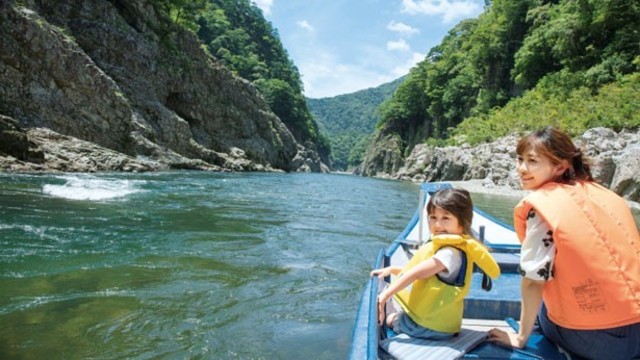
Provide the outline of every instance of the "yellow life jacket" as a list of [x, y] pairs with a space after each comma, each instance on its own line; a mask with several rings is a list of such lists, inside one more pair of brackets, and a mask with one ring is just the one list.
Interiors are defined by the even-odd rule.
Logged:
[[499, 266], [485, 247], [471, 237], [455, 235], [440, 235], [432, 237], [430, 241], [422, 246], [410, 260], [399, 275], [407, 271], [421, 262], [430, 258], [442, 247], [452, 246], [466, 253], [467, 261], [463, 285], [459, 286], [447, 285], [436, 276], [414, 281], [411, 286], [397, 293], [395, 298], [410, 318], [420, 325], [429, 329], [446, 333], [455, 333], [459, 331], [462, 323], [464, 299], [470, 289], [473, 270], [473, 264], [477, 264], [486, 274], [495, 279], [500, 275]]
[[573, 185], [550, 183], [546, 184], [523, 199], [514, 209], [514, 226], [520, 241], [524, 241], [526, 234], [526, 221], [530, 210], [534, 207], [536, 214], [544, 219], [551, 229], [556, 249], [553, 280], [544, 284], [543, 297], [550, 319], [560, 326], [573, 329], [606, 329], [640, 322], [640, 237], [631, 212], [623, 199], [604, 187], [591, 182], [580, 182]]

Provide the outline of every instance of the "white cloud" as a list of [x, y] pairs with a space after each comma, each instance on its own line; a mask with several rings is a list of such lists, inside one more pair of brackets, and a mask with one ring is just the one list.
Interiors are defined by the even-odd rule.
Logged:
[[415, 52], [414, 52], [410, 58], [403, 64], [394, 68], [392, 72], [394, 79], [405, 75], [409, 73], [410, 69], [414, 67], [418, 63], [424, 60], [427, 55]]
[[378, 86], [384, 83], [389, 82], [397, 78], [389, 74], [383, 74], [370, 69], [366, 66], [340, 63], [333, 54], [326, 52], [316, 52], [313, 56], [300, 61], [299, 65], [305, 90], [305, 96], [312, 98], [332, 97], [341, 94], [345, 94], [355, 92], [364, 89]]
[[307, 20], [300, 20], [302, 21], [297, 21], [296, 24], [300, 27], [309, 31], [312, 32], [315, 30], [313, 26], [311, 26]]
[[387, 42], [387, 49], [391, 51], [397, 50], [398, 51], [408, 51], [410, 50], [410, 46], [406, 42], [404, 39], [400, 39], [396, 41], [391, 41]]
[[402, 11], [410, 14], [443, 15], [443, 23], [451, 23], [457, 20], [474, 17], [482, 12], [483, 8], [477, 1], [467, 0], [457, 1], [459, 0], [402, 0]]
[[270, 15], [274, 0], [252, 0], [252, 1], [256, 6], [262, 10], [265, 16]]
[[403, 23], [399, 22], [392, 21], [387, 25], [387, 29], [396, 32], [406, 35], [411, 35], [419, 32], [419, 30]]

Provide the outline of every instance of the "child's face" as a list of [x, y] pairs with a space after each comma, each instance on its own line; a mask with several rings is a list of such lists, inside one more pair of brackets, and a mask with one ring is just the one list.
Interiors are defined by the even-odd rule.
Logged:
[[565, 162], [555, 165], [552, 163], [551, 159], [538, 153], [535, 149], [530, 149], [523, 154], [518, 156], [517, 169], [520, 180], [521, 187], [525, 190], [533, 190], [538, 188], [543, 185], [560, 177], [563, 172], [568, 168], [568, 164]]
[[434, 207], [432, 211], [428, 214], [428, 218], [430, 231], [433, 235], [448, 234], [462, 235], [464, 231], [462, 226], [457, 218], [451, 213], [443, 209], [438, 207]]

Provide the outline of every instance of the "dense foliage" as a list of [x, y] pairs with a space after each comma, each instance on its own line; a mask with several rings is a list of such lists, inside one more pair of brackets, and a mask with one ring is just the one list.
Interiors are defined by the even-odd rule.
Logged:
[[569, 91], [561, 96], [556, 96], [543, 86], [539, 86], [519, 98], [513, 100], [503, 108], [493, 110], [484, 116], [471, 117], [462, 122], [454, 131], [452, 138], [456, 143], [467, 142], [473, 144], [490, 140], [514, 132], [523, 132], [540, 127], [541, 124], [553, 125], [562, 128], [572, 136], [579, 136], [587, 129], [600, 126], [608, 127], [617, 131], [624, 129], [634, 129], [640, 127], [640, 72], [624, 76], [619, 80], [603, 86], [595, 94], [589, 87], [582, 87]]
[[391, 97], [404, 78], [400, 78], [374, 88], [367, 89], [348, 94], [328, 98], [314, 99], [308, 98], [307, 103], [310, 111], [318, 123], [321, 130], [330, 139], [332, 160], [332, 168], [336, 170], [346, 170], [361, 164], [367, 145], [370, 141], [370, 134], [374, 131], [374, 127], [378, 120], [378, 114], [376, 110], [381, 103]]
[[378, 131], [399, 133], [408, 151], [419, 142], [450, 143], [487, 141], [514, 131], [526, 131], [547, 124], [555, 124], [576, 135], [591, 127], [606, 126], [616, 129], [640, 127], [640, 3], [636, 0], [494, 0], [479, 18], [462, 22], [452, 29], [439, 45], [432, 49], [425, 60], [413, 68], [392, 99], [382, 105]]
[[309, 112], [303, 93], [303, 86], [298, 70], [289, 58], [279, 38], [277, 31], [264, 18], [260, 9], [247, 0], [151, 0], [157, 9], [168, 16], [177, 24], [194, 31], [210, 53], [225, 64], [234, 73], [252, 82], [265, 98], [273, 112], [281, 119], [300, 143], [318, 151], [324, 161], [328, 163], [331, 149], [328, 140], [320, 134], [317, 124]]

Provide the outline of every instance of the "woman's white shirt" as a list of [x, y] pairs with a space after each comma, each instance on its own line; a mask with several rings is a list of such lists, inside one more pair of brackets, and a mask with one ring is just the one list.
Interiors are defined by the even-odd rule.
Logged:
[[527, 217], [526, 226], [526, 235], [521, 248], [520, 271], [521, 275], [532, 280], [545, 281], [553, 280], [553, 268], [556, 252], [556, 246], [553, 240], [553, 235], [551, 230], [546, 221], [537, 214], [534, 209], [531, 209]]

